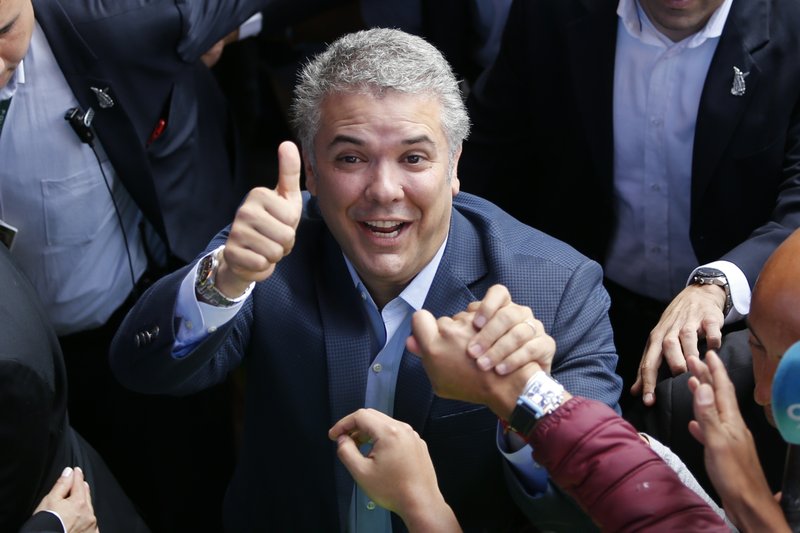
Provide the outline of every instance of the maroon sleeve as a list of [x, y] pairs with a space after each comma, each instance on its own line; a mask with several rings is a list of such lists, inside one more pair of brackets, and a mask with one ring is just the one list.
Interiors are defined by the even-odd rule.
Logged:
[[675, 473], [640, 437], [634, 428], [603, 403], [574, 396], [552, 414], [541, 420], [527, 437], [534, 450], [534, 459], [548, 470], [551, 480], [571, 496], [603, 531], [636, 531], [657, 529], [661, 531], [729, 531], [723, 520], [696, 494], [684, 485]]

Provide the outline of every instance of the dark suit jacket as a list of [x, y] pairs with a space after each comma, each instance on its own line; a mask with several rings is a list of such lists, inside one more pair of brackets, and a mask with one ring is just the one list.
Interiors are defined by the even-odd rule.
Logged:
[[143, 532], [147, 529], [100, 457], [69, 425], [67, 413], [67, 388], [65, 368], [57, 338], [32, 286], [14, 264], [5, 246], [0, 246], [0, 345], [0, 475], [0, 531], [17, 531], [52, 487], [66, 466], [81, 466], [90, 485], [95, 512], [102, 532]]
[[[761, 407], [755, 403], [753, 396], [755, 385], [753, 373], [751, 349], [748, 344], [749, 330], [743, 330], [725, 335], [719, 354], [735, 387], [737, 400], [742, 416], [753, 436], [761, 464], [770, 486], [774, 492], [780, 491], [787, 446], [777, 429], [769, 425]], [[690, 374], [686, 373], [664, 380], [657, 385], [655, 393], [658, 400], [655, 406], [645, 411], [639, 427], [672, 449], [682, 460], [713, 498], [720, 500], [705, 471], [703, 446], [691, 436], [687, 429], [689, 421], [694, 420], [693, 397], [687, 385]]]
[[[513, 3], [500, 53], [495, 65], [472, 94], [469, 105], [475, 127], [470, 142], [466, 143], [459, 170], [463, 190], [486, 196], [522, 220], [565, 241], [602, 263], [614, 226], [612, 105], [618, 0], [524, 0]], [[700, 264], [723, 258], [734, 263], [743, 271], [752, 286], [767, 256], [800, 222], [800, 72], [793, 58], [800, 57], [800, 3], [796, 0], [751, 0], [734, 2], [707, 75], [700, 102], [695, 133], [692, 168], [690, 239]], [[744, 96], [732, 96], [733, 65], [749, 73]]]
[[[273, 276], [257, 286], [235, 319], [208, 338], [184, 359], [172, 359], [175, 294], [189, 266], [163, 279], [145, 293], [123, 323], [112, 345], [111, 366], [121, 383], [140, 392], [186, 394], [222, 379], [232, 368], [243, 362], [247, 373], [246, 414], [243, 447], [226, 502], [226, 521], [229, 531], [277, 530], [336, 531], [343, 525], [354, 482], [335, 456], [335, 445], [326, 438], [328, 428], [341, 417], [363, 406], [367, 371], [377, 343], [338, 246], [320, 218], [312, 198], [300, 225], [294, 250], [278, 264]], [[454, 314], [481, 297], [492, 284], [505, 283], [515, 301], [531, 307], [558, 344], [552, 372], [571, 392], [616, 406], [621, 382], [613, 372], [616, 359], [607, 312], [609, 299], [601, 284], [601, 268], [565, 245], [518, 222], [488, 202], [463, 193], [456, 198], [447, 246], [424, 306], [437, 316]], [[514, 480], [505, 485], [502, 460], [495, 446], [497, 418], [485, 407], [435, 397], [419, 359], [406, 351], [400, 365], [393, 416], [410, 424], [426, 440], [443, 493], [466, 530], [513, 531], [521, 522], [508, 494], [510, 489], [534, 522], [556, 530], [574, 530], [581, 514], [552, 493], [535, 501], [525, 500]], [[225, 242], [224, 231], [209, 247]]]
[[[42, 28], [71, 89], [83, 109], [93, 108], [96, 112], [94, 129], [120, 179], [146, 217], [175, 255], [184, 261], [192, 259], [218, 231], [230, 221], [244, 193], [244, 181], [239, 177], [233, 132], [230, 127], [225, 99], [208, 69], [198, 61], [200, 56], [262, 6], [265, 0], [150, 1], [140, 0], [33, 0], [35, 18]], [[115, 103], [111, 108], [101, 108], [91, 87], [106, 90]], [[167, 120], [163, 134], [150, 144], [150, 136], [161, 118]]]

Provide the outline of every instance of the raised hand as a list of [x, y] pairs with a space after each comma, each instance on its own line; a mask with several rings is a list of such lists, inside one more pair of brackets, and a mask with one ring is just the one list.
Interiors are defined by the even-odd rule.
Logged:
[[263, 280], [270, 276], [278, 262], [292, 250], [295, 240], [295, 233], [302, 214], [302, 194], [300, 190], [300, 179], [301, 163], [299, 151], [293, 143], [286, 141], [278, 147], [279, 169], [278, 183], [274, 190], [262, 187], [253, 188], [237, 212], [226, 243], [215, 282], [219, 290], [228, 297], [235, 298], [242, 294], [251, 282]]

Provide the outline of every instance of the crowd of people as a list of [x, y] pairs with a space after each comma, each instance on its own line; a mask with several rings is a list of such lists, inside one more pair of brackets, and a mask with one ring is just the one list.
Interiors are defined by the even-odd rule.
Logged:
[[800, 336], [800, 135], [799, 0], [622, 0], [362, 1], [198, 0], [191, 2], [128, 0], [0, 0], [0, 397], [4, 406], [0, 436], [0, 530], [25, 532], [412, 531], [794, 531], [778, 502], [787, 446], [774, 426], [770, 388], [782, 356]]

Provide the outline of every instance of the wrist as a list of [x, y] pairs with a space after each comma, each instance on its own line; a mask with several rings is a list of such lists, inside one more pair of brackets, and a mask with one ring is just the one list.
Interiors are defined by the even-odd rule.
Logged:
[[440, 493], [434, 498], [420, 501], [418, 505], [414, 505], [400, 516], [410, 533], [451, 533], [460, 532], [461, 530], [452, 508], [448, 505]]

